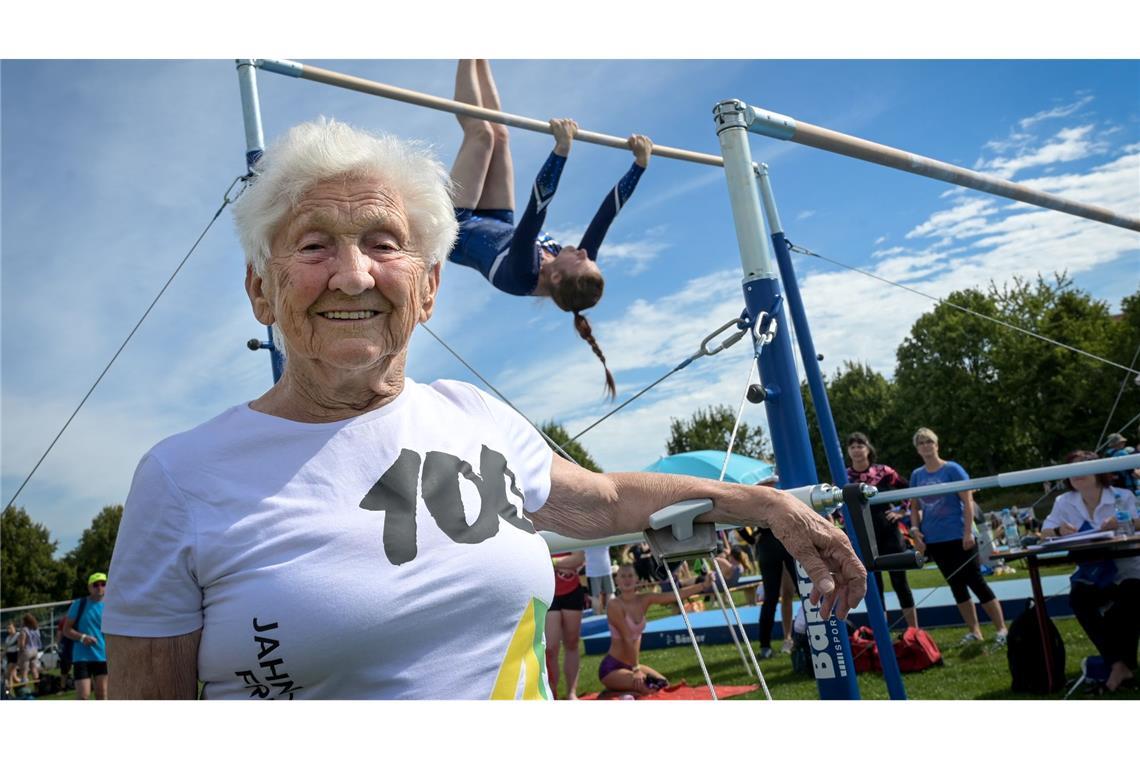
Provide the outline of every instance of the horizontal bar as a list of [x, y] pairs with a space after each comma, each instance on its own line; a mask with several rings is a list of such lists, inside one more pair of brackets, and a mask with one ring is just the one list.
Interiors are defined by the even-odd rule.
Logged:
[[750, 132], [796, 143], [909, 172], [988, 193], [1135, 231], [1140, 231], [1140, 220], [1101, 207], [1081, 203], [1002, 179], [814, 125], [784, 115], [749, 106], [745, 108], [745, 118]]
[[[256, 59], [256, 65], [266, 71], [296, 77], [433, 109], [490, 121], [545, 134], [552, 134], [548, 122], [485, 108], [339, 73], [313, 66], [289, 61], [266, 59]], [[652, 154], [656, 156], [715, 166], [723, 166], [723, 159], [719, 156], [654, 144]], [[629, 150], [626, 138], [580, 129], [574, 139], [608, 147]]]
[[1107, 458], [1024, 470], [955, 482], [882, 492], [869, 499], [869, 504], [889, 503], [914, 498], [994, 487], [1010, 487], [1061, 479], [1070, 477], [1120, 471], [1140, 467], [1140, 453], [1126, 456]]

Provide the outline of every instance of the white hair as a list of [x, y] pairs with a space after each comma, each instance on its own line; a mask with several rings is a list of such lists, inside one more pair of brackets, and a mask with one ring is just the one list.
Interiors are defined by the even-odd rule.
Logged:
[[425, 144], [385, 134], [373, 134], [321, 116], [318, 120], [294, 126], [262, 155], [255, 167], [256, 175], [234, 206], [234, 218], [247, 263], [260, 277], [265, 275], [273, 235], [305, 193], [320, 181], [341, 178], [380, 177], [402, 200], [409, 222], [412, 249], [423, 257], [429, 267], [444, 262], [455, 240], [458, 229], [451, 198], [451, 182], [447, 171]]

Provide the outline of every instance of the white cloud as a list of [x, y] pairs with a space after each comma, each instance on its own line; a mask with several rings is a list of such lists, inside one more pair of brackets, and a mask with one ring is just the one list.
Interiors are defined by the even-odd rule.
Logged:
[[801, 221], [805, 220], [815, 215], [816, 211], [810, 209], [801, 211], [796, 215], [796, 220]]
[[1040, 122], [1049, 119], [1065, 117], [1071, 115], [1090, 102], [1094, 99], [1092, 95], [1086, 95], [1075, 102], [1070, 104], [1043, 111], [1040, 111], [1033, 115], [1022, 119], [1018, 123], [1022, 130], [1028, 129]]
[[1095, 126], [1089, 125], [1061, 129], [1050, 142], [1032, 152], [1023, 152], [1011, 158], [998, 157], [982, 163], [981, 168], [1003, 178], [1009, 178], [1028, 168], [1063, 162], [1072, 161], [1096, 154], [1105, 152], [1107, 146], [1102, 142], [1089, 139]]

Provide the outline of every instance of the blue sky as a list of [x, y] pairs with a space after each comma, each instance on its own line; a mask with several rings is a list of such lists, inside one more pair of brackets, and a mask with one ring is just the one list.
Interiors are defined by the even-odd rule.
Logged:
[[[219, 205], [230, 182], [243, 171], [244, 137], [233, 61], [11, 61], [0, 63], [2, 194], [2, 490], [5, 504]], [[538, 118], [573, 116], [586, 129], [620, 135], [643, 131], [662, 144], [717, 154], [710, 108], [729, 96], [827, 127], [1140, 216], [1140, 64], [1134, 62], [504, 60], [493, 63], [506, 111]], [[1078, 284], [1114, 307], [1139, 284], [1138, 235], [802, 147], [754, 137], [753, 157], [768, 163], [788, 238], [831, 257], [939, 295], [964, 287], [1067, 268]], [[252, 317], [242, 286], [242, 258], [228, 211], [215, 225], [17, 501], [69, 550], [102, 506], [123, 501], [138, 457], [160, 439], [261, 394], [271, 382], [266, 354], [248, 352], [244, 341], [265, 334]], [[715, 168], [655, 158], [599, 255], [607, 280], [606, 298], [589, 316], [617, 379], [621, 399], [659, 377], [695, 350], [704, 334], [740, 312], [739, 261], [722, 174]], [[474, 272], [453, 266], [444, 270], [442, 295], [431, 326], [533, 419], [561, 421], [574, 433], [605, 412], [600, 367], [563, 313], [548, 304], [499, 294]], [[820, 262], [795, 259], [817, 347], [829, 375], [846, 359], [861, 360], [890, 375], [896, 346], [931, 302]], [[737, 406], [749, 369], [749, 353], [742, 342], [731, 352], [693, 364], [582, 440], [605, 469], [640, 469], [663, 452], [670, 420], [716, 402]], [[301, 120], [324, 116], [427, 141], [449, 165], [461, 137], [453, 116], [263, 72], [258, 79], [267, 141]], [[627, 153], [580, 143], [574, 148], [547, 220], [550, 232], [572, 240], [631, 159]], [[455, 61], [302, 60], [308, 63], [441, 96], [451, 95]], [[419, 380], [472, 377], [423, 332], [413, 339], [409, 372]], [[519, 131], [512, 138], [520, 198], [549, 149], [550, 137]], [[745, 420], [764, 425], [762, 409], [749, 406]]]

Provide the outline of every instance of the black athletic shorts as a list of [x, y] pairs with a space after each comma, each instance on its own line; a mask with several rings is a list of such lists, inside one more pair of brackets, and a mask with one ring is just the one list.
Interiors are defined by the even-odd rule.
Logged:
[[73, 676], [74, 680], [80, 680], [94, 677], [107, 675], [107, 661], [78, 661], [73, 663], [73, 667], [74, 671]]
[[566, 594], [554, 597], [551, 607], [548, 609], [552, 611], [564, 610], [582, 611], [585, 605], [586, 599], [585, 589], [580, 583], [575, 590]]
[[18, 661], [18, 652], [5, 652], [5, 660], [7, 664], [17, 665]]

